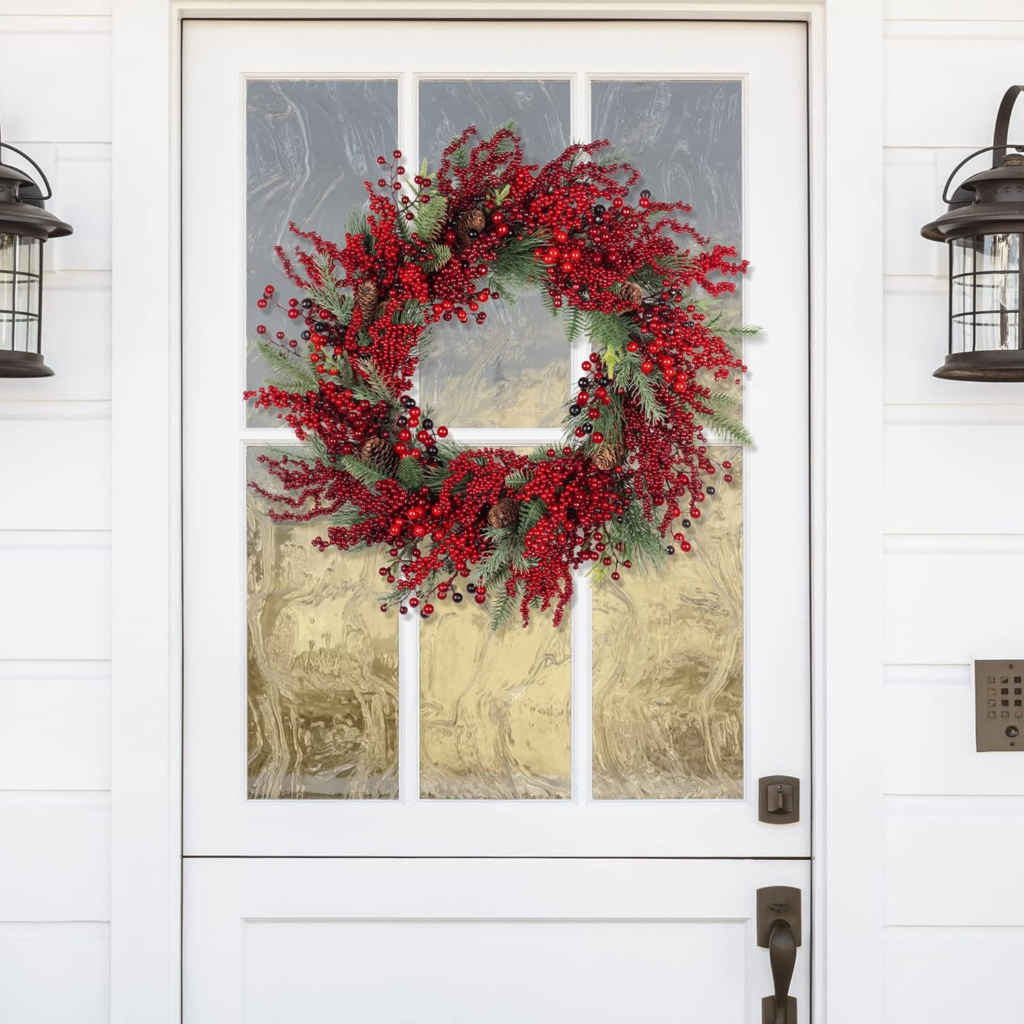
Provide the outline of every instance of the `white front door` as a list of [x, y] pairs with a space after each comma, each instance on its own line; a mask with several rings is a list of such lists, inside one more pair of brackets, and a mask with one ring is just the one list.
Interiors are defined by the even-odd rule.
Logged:
[[[186, 1022], [622, 1020], [623, 1016], [729, 1022], [754, 1019], [771, 987], [768, 959], [752, 928], [758, 887], [795, 885], [809, 907], [809, 651], [806, 135], [805, 33], [802, 25], [647, 22], [186, 22], [183, 76], [185, 780], [185, 1016]], [[695, 227], [752, 259], [742, 290], [742, 317], [766, 332], [747, 344], [743, 415], [756, 445], [719, 452], [736, 479], [716, 496], [688, 554], [677, 554], [664, 574], [591, 591], [581, 575], [569, 623], [556, 631], [546, 619], [492, 636], [483, 610], [449, 607], [429, 621], [379, 613], [375, 555], [320, 553], [309, 544], [323, 524], [275, 524], [245, 483], [261, 474], [260, 451], [289, 443], [288, 433], [242, 404], [239, 393], [267, 375], [252, 344], [264, 284], [287, 288], [273, 257], [291, 220], [339, 241], [378, 156], [400, 148], [415, 167], [470, 123], [484, 132], [515, 119], [530, 160], [547, 161], [574, 140], [605, 137], [627, 153], [657, 197], [692, 202]], [[565, 345], [560, 324], [529, 296], [469, 334], [446, 330], [424, 362], [416, 387], [461, 440], [508, 447], [555, 442], [569, 386], [589, 348]], [[805, 783], [800, 822], [775, 826], [758, 821], [759, 777], [793, 775]], [[806, 1008], [808, 943], [804, 942], [792, 991]]]

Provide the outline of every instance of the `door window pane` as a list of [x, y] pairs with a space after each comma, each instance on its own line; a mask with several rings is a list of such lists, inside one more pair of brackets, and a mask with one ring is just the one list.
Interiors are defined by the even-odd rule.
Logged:
[[421, 798], [536, 799], [571, 797], [571, 631], [568, 619], [556, 630], [547, 615], [535, 613], [525, 630], [514, 621], [498, 634], [491, 631], [489, 613], [469, 598], [456, 607], [449, 600], [436, 602], [436, 612], [421, 630], [420, 659], [421, 697]]
[[[490, 601], [479, 607], [468, 593], [458, 606], [449, 599], [435, 602], [435, 614], [420, 629], [420, 796], [425, 799], [567, 799], [571, 797], [571, 624], [569, 614], [557, 629], [551, 626], [550, 614], [534, 611], [525, 630], [517, 616], [498, 633], [491, 630]], [[529, 454], [530, 449], [512, 448], [520, 454]]]
[[[396, 618], [381, 614], [375, 597], [380, 588], [376, 552], [342, 552], [333, 547], [322, 553], [310, 542], [324, 531], [324, 522], [276, 523], [268, 516], [268, 502], [249, 487], [247, 491], [247, 562], [248, 796], [256, 799], [303, 798], [395, 799], [398, 795], [398, 659]], [[246, 478], [273, 490], [273, 480], [257, 457], [265, 450], [249, 447], [246, 460]]]
[[[255, 306], [268, 282], [292, 294], [273, 249], [278, 244], [291, 251], [297, 239], [287, 228], [290, 221], [303, 229], [315, 231], [342, 246], [346, 221], [352, 209], [368, 199], [363, 181], [377, 178], [376, 156], [391, 153], [397, 146], [397, 81], [393, 79], [279, 79], [250, 79], [246, 84], [246, 197], [247, 247], [246, 266], [247, 388], [258, 388], [267, 377], [267, 369], [253, 341], [256, 326], [268, 318]], [[251, 403], [247, 406], [248, 423], [253, 426], [280, 426], [276, 413], [254, 409]]]
[[[743, 794], [743, 510], [740, 448], [711, 447], [712, 457], [731, 463], [732, 484], [712, 481], [717, 493], [705, 504], [699, 526], [684, 531], [694, 548], [689, 552], [677, 551], [661, 574], [644, 577], [633, 571], [593, 592], [593, 794], [596, 799], [682, 798], [741, 798]], [[637, 188], [649, 188], [656, 199], [686, 201], [694, 211], [680, 216], [715, 243], [740, 245], [742, 234], [742, 86], [738, 81], [597, 81], [592, 83], [592, 137], [609, 139], [615, 149], [644, 172]], [[730, 321], [742, 320], [739, 295], [721, 298]]]
[[743, 798], [743, 633], [742, 448], [709, 448], [710, 455], [731, 463], [732, 484], [717, 483], [716, 494], [704, 503], [700, 528], [687, 533], [692, 551], [677, 551], [660, 574], [640, 576], [634, 571], [593, 591], [593, 795], [595, 799], [688, 798]]
[[[435, 340], [420, 366], [420, 399], [453, 427], [543, 427], [560, 425], [568, 389], [569, 350], [564, 337], [564, 324], [546, 310], [536, 290], [511, 300], [488, 303], [486, 324], [441, 323], [434, 326]], [[419, 83], [419, 154], [428, 158], [430, 169], [437, 169], [444, 147], [470, 124], [478, 127], [480, 141], [508, 121], [515, 120], [528, 161], [543, 164], [560, 154], [571, 142], [571, 88], [567, 80], [424, 80]]]

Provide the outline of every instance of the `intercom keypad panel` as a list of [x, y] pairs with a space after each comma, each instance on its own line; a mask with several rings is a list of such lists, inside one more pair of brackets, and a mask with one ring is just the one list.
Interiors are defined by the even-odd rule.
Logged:
[[975, 661], [976, 721], [976, 750], [981, 751], [1013, 751], [1024, 750], [1024, 659], [1010, 661]]

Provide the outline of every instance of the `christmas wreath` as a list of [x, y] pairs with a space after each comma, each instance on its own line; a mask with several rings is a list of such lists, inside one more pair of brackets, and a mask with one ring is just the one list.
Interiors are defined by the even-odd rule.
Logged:
[[[478, 143], [470, 126], [446, 148], [436, 173], [406, 174], [400, 150], [377, 158], [380, 179], [366, 183], [370, 202], [351, 216], [342, 246], [290, 224], [307, 245], [277, 252], [286, 275], [305, 295], [282, 302], [269, 284], [257, 305], [284, 313], [293, 331], [257, 326], [257, 344], [274, 377], [244, 397], [282, 417], [309, 449], [261, 455], [274, 487], [250, 484], [272, 503], [271, 517], [284, 521], [327, 520], [314, 545], [347, 550], [379, 545], [386, 554], [379, 571], [388, 586], [380, 608], [431, 615], [434, 600], [489, 602], [496, 629], [518, 613], [525, 626], [531, 608], [551, 609], [557, 626], [573, 593], [573, 570], [591, 561], [597, 580], [629, 568], [654, 569], [665, 557], [692, 547], [686, 536], [717, 476], [730, 483], [730, 462], [714, 463], [703, 432], [707, 424], [733, 440], [748, 441], [742, 427], [730, 414], [744, 365], [725, 339], [751, 332], [708, 310], [716, 296], [736, 289], [731, 278], [747, 269], [733, 247], [713, 245], [673, 215], [691, 212], [685, 203], [657, 201], [644, 189], [633, 204], [627, 198], [641, 176], [633, 166], [606, 157], [607, 140], [573, 145], [545, 166], [527, 164], [513, 125]], [[528, 288], [538, 289], [552, 314], [565, 316], [568, 340], [589, 339], [592, 348], [567, 409], [565, 439], [530, 454], [458, 444], [411, 395], [414, 371], [433, 324], [444, 321], [485, 323], [488, 307]]]

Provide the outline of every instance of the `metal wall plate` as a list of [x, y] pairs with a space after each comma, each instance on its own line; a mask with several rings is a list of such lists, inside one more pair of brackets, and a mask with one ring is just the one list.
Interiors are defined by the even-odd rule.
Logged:
[[798, 778], [780, 775], [763, 777], [758, 780], [759, 792], [759, 822], [771, 824], [788, 824], [800, 821], [800, 782]]
[[995, 751], [1024, 751], [1024, 658], [1009, 660], [984, 660], [975, 662], [976, 732], [976, 748], [978, 752]]

